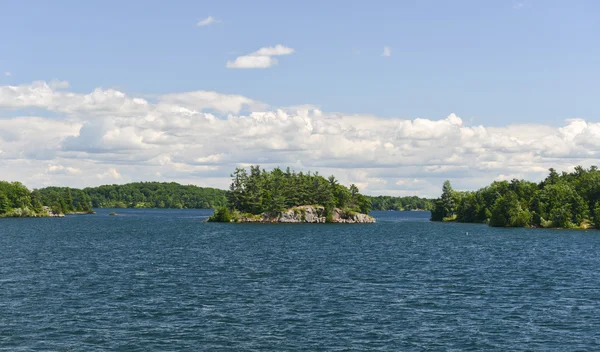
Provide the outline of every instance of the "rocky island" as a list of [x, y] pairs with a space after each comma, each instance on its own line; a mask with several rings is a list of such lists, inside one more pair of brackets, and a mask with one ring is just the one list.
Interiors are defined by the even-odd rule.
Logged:
[[260, 166], [250, 166], [250, 172], [242, 168], [237, 168], [232, 177], [227, 206], [216, 209], [214, 214], [206, 221], [213, 222], [270, 223], [374, 223], [375, 219], [367, 214], [371, 208], [371, 201], [360, 193], [357, 187], [353, 184], [348, 188], [338, 183], [334, 176], [326, 178], [316, 174], [291, 171], [288, 167], [286, 171], [276, 168], [271, 171], [261, 170]]
[[[347, 211], [337, 208], [332, 209], [330, 219], [328, 216], [325, 207], [321, 206], [296, 206], [286, 210], [272, 213], [252, 214], [243, 214], [235, 213], [223, 216], [219, 218], [212, 218], [208, 221], [221, 222], [261, 223], [347, 223], [351, 224], [358, 223], [374, 223], [375, 219], [371, 216], [366, 214]], [[218, 215], [221, 210], [217, 210], [215, 214]], [[216, 219], [223, 219], [223, 221], [219, 221]]]

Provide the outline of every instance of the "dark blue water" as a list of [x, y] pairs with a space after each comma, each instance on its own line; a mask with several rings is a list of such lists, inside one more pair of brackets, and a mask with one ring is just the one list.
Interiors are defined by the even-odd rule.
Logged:
[[376, 212], [377, 225], [298, 225], [218, 224], [201, 222], [211, 212], [192, 210], [117, 210], [122, 216], [110, 217], [105, 209], [96, 215], [67, 217], [63, 219], [0, 219], [0, 349], [10, 351], [177, 351], [347, 351], [351, 350], [398, 351], [519, 351], [591, 351], [600, 349], [600, 232], [517, 229], [496, 229], [478, 225], [429, 223], [425, 212]]

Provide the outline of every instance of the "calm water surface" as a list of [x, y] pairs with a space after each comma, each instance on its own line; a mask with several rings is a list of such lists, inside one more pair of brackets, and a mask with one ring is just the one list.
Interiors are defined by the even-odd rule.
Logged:
[[0, 350], [15, 351], [183, 351], [439, 351], [577, 351], [600, 350], [600, 232], [489, 228], [482, 225], [429, 223], [427, 212], [376, 212], [377, 225], [303, 225], [215, 224], [202, 222], [211, 212], [202, 210], [115, 210], [122, 216], [108, 217], [109, 210], [99, 210], [97, 215], [67, 217], [63, 219], [0, 219]]

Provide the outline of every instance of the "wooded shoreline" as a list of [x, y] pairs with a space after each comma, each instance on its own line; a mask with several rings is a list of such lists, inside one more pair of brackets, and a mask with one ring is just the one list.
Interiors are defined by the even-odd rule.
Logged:
[[595, 165], [587, 169], [577, 165], [571, 173], [563, 172], [559, 174], [553, 168], [549, 169], [549, 175], [539, 183], [515, 179], [511, 181], [497, 181], [477, 191], [455, 191], [448, 180], [444, 183], [441, 197], [435, 200], [431, 221], [452, 221], [470, 223], [486, 223], [494, 227], [522, 227], [545, 228], [582, 229], [600, 228], [600, 171]]
[[[231, 190], [224, 190], [213, 188], [205, 188], [192, 185], [183, 185], [173, 182], [168, 183], [152, 182], [137, 182], [120, 185], [106, 185], [81, 189], [66, 187], [47, 187], [31, 191], [25, 186], [19, 182], [12, 182], [0, 181], [0, 217], [43, 217], [79, 213], [92, 213], [94, 208], [128, 208], [215, 209], [229, 205]], [[407, 197], [373, 196], [358, 195], [358, 189], [353, 189], [357, 201], [361, 201], [364, 207], [375, 210], [399, 210], [430, 209], [432, 205], [431, 200], [414, 196]], [[320, 177], [322, 182], [329, 182], [317, 174], [289, 172], [289, 169], [284, 172], [280, 170], [288, 179], [292, 174], [307, 180], [314, 180]], [[303, 195], [307, 188], [299, 184], [288, 186], [299, 187], [298, 196]], [[268, 194], [261, 194], [262, 200], [273, 199], [277, 202], [279, 198], [273, 198]], [[321, 204], [318, 202], [309, 202], [306, 198], [300, 199], [310, 204]], [[285, 209], [276, 204], [269, 209]], [[287, 203], [287, 209], [293, 205], [301, 205], [296, 203], [292, 204]]]

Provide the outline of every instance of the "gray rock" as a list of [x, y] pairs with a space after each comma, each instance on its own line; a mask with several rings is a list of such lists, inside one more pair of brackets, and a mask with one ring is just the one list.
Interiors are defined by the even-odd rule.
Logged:
[[[276, 213], [263, 213], [262, 215], [254, 217], [243, 217], [238, 221], [243, 222], [276, 223], [326, 223], [325, 210], [323, 206], [298, 206]], [[374, 223], [375, 219], [367, 214], [357, 213], [345, 213], [342, 209], [334, 208], [332, 216], [333, 223]]]

